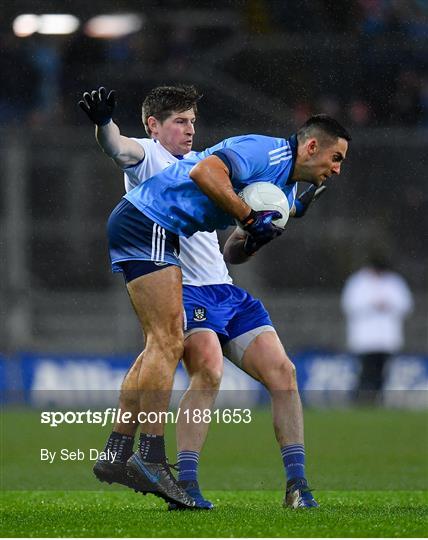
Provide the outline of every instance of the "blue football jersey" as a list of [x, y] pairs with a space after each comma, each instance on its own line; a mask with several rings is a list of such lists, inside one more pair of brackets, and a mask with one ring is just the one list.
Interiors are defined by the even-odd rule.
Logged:
[[258, 135], [244, 135], [229, 138], [222, 141], [214, 146], [180, 161], [139, 185], [126, 194], [125, 198], [148, 217], [165, 228], [181, 236], [190, 236], [198, 231], [212, 231], [216, 229], [223, 229], [234, 224], [234, 219], [220, 208], [206, 195], [202, 192], [189, 176], [189, 172], [195, 164], [216, 152], [221, 156], [228, 165], [232, 184], [235, 192], [239, 192], [246, 186], [254, 182], [266, 181], [277, 185], [286, 195], [291, 209], [297, 192], [297, 183], [290, 180], [293, 172], [297, 148], [296, 135], [287, 139]]

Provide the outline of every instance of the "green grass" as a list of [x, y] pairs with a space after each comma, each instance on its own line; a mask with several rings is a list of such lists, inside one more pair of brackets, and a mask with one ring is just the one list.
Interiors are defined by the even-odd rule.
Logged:
[[10, 492], [2, 497], [2, 535], [6, 537], [20, 536], [41, 537], [190, 537], [339, 537], [419, 537], [427, 534], [427, 495], [419, 492], [322, 492], [317, 495], [322, 507], [312, 511], [292, 511], [281, 507], [282, 492], [207, 492], [216, 505], [215, 511], [207, 512], [167, 512], [165, 504], [153, 497], [139, 495], [126, 491], [116, 492]]
[[[284, 481], [280, 456], [273, 435], [269, 410], [254, 410], [251, 424], [227, 425], [213, 423], [202, 455], [200, 479], [204, 492], [217, 505], [213, 512], [167, 512], [165, 504], [152, 496], [144, 497], [123, 488], [98, 483], [90, 472], [93, 462], [87, 460], [62, 462], [58, 459], [51, 465], [40, 461], [40, 447], [52, 450], [101, 448], [110, 429], [86, 424], [55, 427], [41, 426], [39, 414], [33, 410], [5, 411], [2, 416], [1, 445], [2, 506], [1, 532], [3, 536], [20, 536], [195, 537], [247, 537], [326, 536], [333, 537], [383, 536], [400, 537], [425, 536], [428, 529], [428, 425], [426, 412], [373, 409], [348, 409], [344, 410], [306, 410], [305, 415], [308, 476], [322, 507], [314, 511], [291, 511], [282, 508]], [[173, 426], [168, 426], [168, 456], [173, 457], [175, 452]]]

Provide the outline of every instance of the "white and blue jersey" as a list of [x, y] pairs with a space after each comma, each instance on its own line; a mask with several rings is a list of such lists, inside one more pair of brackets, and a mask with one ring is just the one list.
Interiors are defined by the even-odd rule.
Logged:
[[[229, 274], [220, 249], [216, 232], [197, 232], [189, 238], [181, 237], [179, 258], [181, 263], [183, 278], [183, 285], [192, 285], [197, 286], [217, 284], [232, 283], [232, 279]], [[138, 163], [124, 168], [125, 191], [129, 192], [138, 185], [146, 181], [168, 167], [179, 161], [178, 157], [173, 155], [157, 140], [146, 138], [133, 138], [144, 148], [145, 158]], [[184, 156], [185, 159], [196, 152]]]
[[297, 150], [297, 138], [293, 136], [287, 139], [259, 135], [245, 135], [226, 139], [214, 146], [180, 161], [139, 185], [126, 194], [125, 198], [144, 214], [164, 228], [180, 236], [188, 237], [199, 231], [213, 231], [217, 229], [224, 229], [234, 224], [233, 218], [219, 207], [206, 195], [202, 192], [189, 176], [190, 171], [195, 164], [211, 155], [216, 154], [227, 164], [232, 184], [236, 194], [251, 183], [263, 181], [277, 185], [287, 196], [290, 208], [294, 205], [298, 183], [291, 181]]
[[[228, 139], [207, 150], [180, 161], [175, 166], [169, 163], [177, 160], [154, 140], [137, 140], [144, 146], [146, 157], [142, 162], [126, 169], [126, 188], [131, 190], [112, 213], [109, 223], [110, 252], [114, 271], [122, 271], [121, 265], [134, 261], [154, 261], [158, 264], [178, 264], [176, 251], [177, 233], [184, 229], [189, 234], [193, 227], [207, 229], [202, 219], [210, 220], [210, 227], [223, 227], [233, 223], [232, 219], [211, 202], [190, 179], [188, 173], [195, 163], [214, 153], [226, 163], [236, 192], [252, 182], [265, 180], [277, 184], [287, 196], [290, 207], [293, 205], [297, 189], [296, 183], [291, 181], [297, 143], [294, 136], [288, 140], [254, 135]], [[187, 335], [200, 331], [212, 331], [218, 335], [227, 357], [237, 365], [241, 366], [243, 355], [247, 347], [260, 332], [275, 331], [268, 314], [262, 303], [240, 288], [232, 285], [218, 246], [208, 242], [215, 233], [199, 232], [187, 239], [181, 237], [180, 245], [188, 250], [183, 258], [184, 280], [183, 295]], [[183, 227], [172, 231], [170, 216]], [[154, 170], [159, 174], [147, 179]], [[181, 224], [179, 216], [188, 216]], [[162, 173], [157, 171], [169, 165]], [[145, 207], [151, 199], [154, 204]], [[146, 193], [144, 186], [150, 186]]]

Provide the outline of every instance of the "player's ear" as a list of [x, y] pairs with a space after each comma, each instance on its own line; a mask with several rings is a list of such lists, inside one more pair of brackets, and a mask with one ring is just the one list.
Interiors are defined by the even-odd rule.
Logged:
[[317, 139], [313, 138], [312, 138], [307, 141], [307, 150], [309, 155], [311, 156], [317, 151], [318, 147], [318, 143]]
[[147, 119], [147, 124], [150, 131], [153, 135], [156, 135], [158, 133], [159, 121], [153, 116], [149, 116]]

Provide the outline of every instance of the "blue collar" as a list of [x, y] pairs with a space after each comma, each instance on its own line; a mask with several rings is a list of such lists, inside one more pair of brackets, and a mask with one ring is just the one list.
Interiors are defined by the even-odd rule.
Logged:
[[297, 149], [298, 145], [297, 136], [295, 133], [288, 138], [288, 140], [292, 153], [292, 163], [286, 184], [290, 184], [295, 183], [295, 180], [291, 180], [291, 179], [293, 175], [297, 156]]

